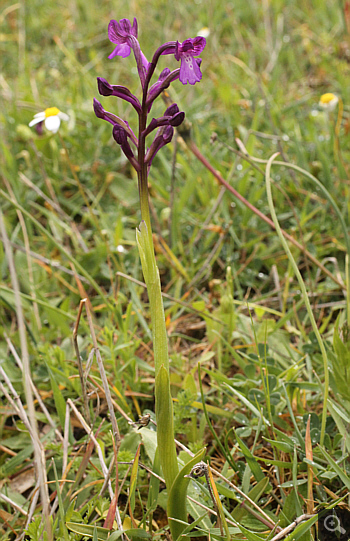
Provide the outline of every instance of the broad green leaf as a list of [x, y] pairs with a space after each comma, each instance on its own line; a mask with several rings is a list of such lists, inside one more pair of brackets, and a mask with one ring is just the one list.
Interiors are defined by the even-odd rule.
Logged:
[[96, 527], [98, 541], [107, 541], [111, 531], [106, 528], [101, 527], [97, 527], [94, 525], [89, 525], [71, 522], [66, 522], [66, 527], [70, 530], [77, 534], [93, 538], [95, 527]]
[[206, 450], [205, 447], [195, 455], [180, 471], [175, 479], [170, 491], [168, 498], [167, 513], [171, 526], [171, 530], [174, 541], [176, 541], [182, 533], [184, 529], [184, 526], [172, 519], [178, 519], [185, 522], [187, 518], [186, 504], [187, 490], [190, 480], [189, 478], [185, 478], [184, 476], [189, 474], [194, 466], [204, 458]]
[[[97, 537], [98, 541], [117, 541], [121, 536], [123, 532], [118, 530], [112, 533], [106, 528], [100, 527], [96, 527], [96, 525], [89, 525], [71, 522], [67, 522], [66, 525], [68, 529], [80, 535], [88, 537], [93, 538], [95, 530], [97, 533]], [[141, 528], [130, 528], [132, 529], [125, 530], [125, 534], [131, 539], [148, 539], [152, 536], [145, 530]]]
[[163, 365], [162, 365], [156, 378], [155, 387], [156, 408], [157, 430], [157, 436], [159, 455], [164, 477], [169, 491], [178, 473], [178, 468], [177, 457], [174, 445], [173, 412], [172, 401], [170, 391], [169, 377], [167, 372]]
[[293, 446], [292, 446], [288, 443], [281, 441], [265, 438], [264, 437], [265, 441], [269, 442], [272, 446], [276, 447], [277, 449], [286, 453], [291, 453], [293, 450]]

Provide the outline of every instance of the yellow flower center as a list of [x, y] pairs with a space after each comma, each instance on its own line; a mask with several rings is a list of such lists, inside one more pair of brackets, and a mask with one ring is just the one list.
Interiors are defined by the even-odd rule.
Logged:
[[332, 93], [326, 93], [322, 95], [320, 99], [320, 104], [322, 105], [326, 105], [330, 103], [331, 101], [336, 100], [337, 100], [337, 97]]
[[60, 110], [56, 107], [50, 107], [52, 108], [48, 108], [44, 111], [45, 115], [45, 118], [47, 118], [51, 116], [57, 116], [60, 112]]

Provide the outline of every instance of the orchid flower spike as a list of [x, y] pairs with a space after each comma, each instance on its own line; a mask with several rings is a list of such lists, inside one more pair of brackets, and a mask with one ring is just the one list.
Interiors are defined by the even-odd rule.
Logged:
[[69, 116], [60, 111], [57, 107], [46, 108], [44, 112], [40, 112], [34, 115], [34, 119], [29, 123], [29, 128], [37, 124], [44, 122], [45, 126], [47, 130], [53, 133], [57, 133], [60, 126], [61, 120], [69, 121]]

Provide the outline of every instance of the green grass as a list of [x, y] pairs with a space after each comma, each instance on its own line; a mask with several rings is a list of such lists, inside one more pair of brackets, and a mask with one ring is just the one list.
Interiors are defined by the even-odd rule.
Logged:
[[[125, 3], [84, 1], [52, 3], [34, 0], [17, 4], [5, 3], [0, 10], [0, 154], [1, 210], [15, 264], [25, 325], [18, 324], [18, 301], [3, 244], [0, 248], [0, 361], [1, 367], [0, 478], [0, 541], [14, 540], [27, 528], [28, 512], [32, 518], [26, 539], [39, 540], [42, 509], [35, 484], [33, 442], [17, 410], [16, 392], [27, 410], [25, 387], [29, 375], [16, 361], [25, 361], [20, 331], [25, 331], [32, 379], [37, 392], [34, 405], [47, 473], [54, 540], [107, 539], [107, 527], [112, 527], [111, 541], [118, 538], [113, 495], [119, 487], [118, 512], [130, 539], [162, 535], [167, 527], [167, 492], [151, 471], [163, 478], [156, 453], [154, 424], [140, 430], [129, 424], [148, 411], [154, 421], [154, 369], [149, 308], [135, 238], [140, 215], [136, 177], [112, 138], [110, 127], [93, 116], [92, 99], [98, 97], [96, 76], [128, 87], [139, 96], [138, 79], [132, 58], [107, 60], [113, 48], [107, 37], [108, 20], [137, 16], [141, 46], [148, 59], [164, 41], [194, 37], [203, 26], [210, 30], [202, 62], [203, 80], [194, 87], [173, 83], [170, 94], [192, 124], [192, 139], [215, 170], [264, 215], [270, 216], [264, 176], [267, 161], [274, 154], [314, 175], [330, 193], [349, 230], [349, 39], [340, 3], [289, 0], [181, 3], [156, 0]], [[211, 466], [232, 484], [213, 474], [225, 516], [224, 539], [266, 539], [272, 522], [284, 528], [305, 512], [312, 514], [345, 498], [350, 488], [349, 442], [350, 404], [348, 397], [349, 332], [333, 332], [346, 321], [345, 272], [346, 238], [336, 213], [319, 187], [297, 170], [273, 165], [271, 171], [273, 201], [279, 224], [332, 273], [332, 280], [290, 243], [292, 255], [300, 271], [329, 364], [329, 397], [327, 411], [324, 407], [324, 361], [296, 276], [276, 232], [227, 190], [216, 205], [221, 185], [181, 140], [176, 149], [175, 177], [172, 182], [173, 144], [163, 149], [154, 161], [150, 177], [156, 252], [165, 304], [177, 440], [195, 455], [206, 445]], [[83, 369], [90, 365], [87, 387], [89, 413], [84, 407], [72, 335], [81, 300], [86, 296], [90, 300], [92, 322], [106, 373], [121, 440], [118, 456], [118, 475], [112, 464], [111, 484], [101, 493], [104, 471], [114, 461], [112, 422], [98, 365], [92, 355], [93, 341], [85, 308], [76, 331]], [[71, 116], [56, 135], [39, 135], [27, 126], [34, 114], [54, 105]], [[223, 539], [213, 515], [188, 500], [189, 524], [185, 534]], [[344, 109], [340, 134], [340, 161], [334, 153], [334, 131], [338, 111], [327, 115], [318, 108], [319, 97], [329, 91], [343, 97]], [[114, 98], [100, 98], [104, 107], [136, 126], [133, 108]], [[214, 509], [207, 486], [202, 478], [190, 484], [188, 495]], [[295, 529], [294, 539], [315, 539], [311, 519]], [[82, 423], [90, 416], [98, 447], [89, 439]], [[253, 162], [238, 154], [238, 137], [251, 156], [266, 162]], [[176, 61], [168, 55], [160, 60], [160, 67], [176, 68]], [[265, 516], [240, 496], [235, 486], [265, 512]], [[183, 448], [177, 447], [182, 466], [191, 459]], [[68, 399], [78, 411], [65, 418]], [[160, 116], [164, 109], [160, 99], [152, 114]], [[142, 466], [131, 468], [135, 456]]]

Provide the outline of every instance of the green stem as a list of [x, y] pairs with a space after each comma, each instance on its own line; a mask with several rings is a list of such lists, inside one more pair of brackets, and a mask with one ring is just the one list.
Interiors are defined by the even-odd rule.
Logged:
[[169, 492], [178, 472], [176, 449], [174, 439], [173, 407], [170, 386], [168, 348], [166, 328], [159, 273], [156, 263], [152, 235], [147, 226], [145, 221], [142, 221], [136, 235], [143, 272], [148, 292], [152, 326], [153, 345], [155, 365], [155, 405], [157, 425], [157, 440], [161, 465], [166, 483]]
[[273, 162], [280, 153], [276, 153], [267, 161], [266, 172], [266, 187], [268, 202], [272, 219], [274, 223], [277, 233], [288, 257], [298, 281], [313, 330], [317, 339], [322, 355], [324, 367], [324, 401], [323, 406], [321, 426], [320, 445], [323, 446], [325, 433], [327, 409], [329, 382], [328, 361], [326, 351], [320, 334], [312, 311], [305, 285], [300, 272], [287, 243], [282, 233], [275, 210], [272, 196], [270, 171]]
[[[145, 138], [143, 134], [146, 128], [147, 118], [146, 95], [146, 88], [144, 88], [142, 111], [139, 118], [139, 135], [138, 160], [140, 167], [138, 174], [138, 180], [142, 221], [136, 235], [141, 260], [142, 268], [148, 293], [151, 317], [154, 356], [155, 364], [155, 406], [157, 425], [157, 439], [160, 461], [169, 494], [172, 484], [179, 473], [174, 435], [173, 407], [170, 386], [170, 381], [168, 351], [168, 344], [159, 272], [156, 262], [152, 233], [150, 216], [148, 186], [147, 178], [148, 174], [148, 166], [145, 162]], [[182, 519], [186, 521], [186, 515]]]

